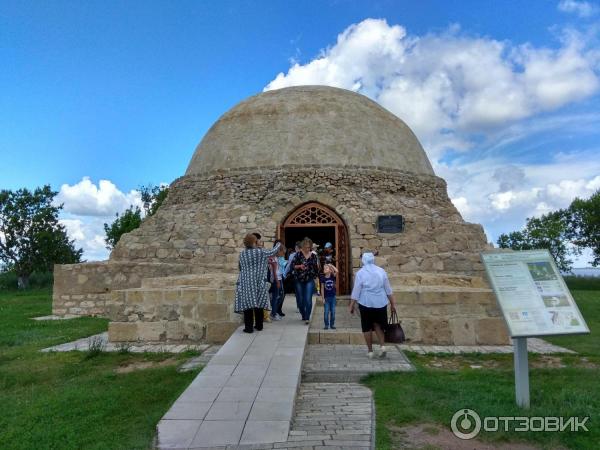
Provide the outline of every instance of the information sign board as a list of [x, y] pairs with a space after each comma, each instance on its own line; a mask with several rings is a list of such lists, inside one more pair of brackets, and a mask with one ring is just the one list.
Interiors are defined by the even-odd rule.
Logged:
[[590, 333], [586, 324], [553, 259], [547, 250], [527, 250], [529, 251], [489, 252], [480, 254], [490, 281], [512, 337], [524, 337], [550, 335]]

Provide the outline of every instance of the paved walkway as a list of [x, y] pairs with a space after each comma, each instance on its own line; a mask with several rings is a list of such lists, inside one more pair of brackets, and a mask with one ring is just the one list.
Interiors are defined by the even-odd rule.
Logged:
[[134, 353], [141, 353], [145, 352], [156, 353], [180, 353], [189, 350], [203, 351], [210, 347], [208, 344], [186, 344], [146, 343], [135, 344], [117, 343], [108, 342], [108, 331], [102, 333], [62, 344], [42, 349], [42, 352], [88, 351], [91, 348], [99, 349], [106, 352], [117, 352], [125, 350]]
[[[493, 346], [443, 346], [429, 345], [407, 344], [402, 344], [398, 346], [400, 350], [414, 352], [419, 354], [438, 353], [454, 354], [469, 353], [481, 353], [485, 354], [494, 353], [513, 353], [513, 345]], [[549, 343], [549, 342], [539, 338], [528, 338], [527, 343], [528, 351], [532, 353], [546, 354], [565, 353], [576, 354], [572, 350]]]
[[290, 307], [284, 310], [287, 316], [284, 320], [267, 324], [262, 331], [249, 334], [243, 333], [241, 326], [211, 359], [206, 366], [177, 400], [159, 423], [156, 448], [165, 449], [182, 449], [282, 442], [287, 440], [294, 409], [294, 402], [300, 381], [300, 372], [309, 328], [294, 315], [295, 308]]
[[[363, 377], [371, 373], [378, 373], [392, 371], [410, 371], [415, 370], [413, 366], [402, 352], [393, 344], [387, 344], [386, 349], [387, 353], [385, 358], [374, 357], [373, 359], [368, 359], [366, 345], [315, 345], [307, 345], [302, 372], [302, 380], [308, 382], [357, 382]], [[376, 355], [379, 349], [379, 345], [373, 345]]]

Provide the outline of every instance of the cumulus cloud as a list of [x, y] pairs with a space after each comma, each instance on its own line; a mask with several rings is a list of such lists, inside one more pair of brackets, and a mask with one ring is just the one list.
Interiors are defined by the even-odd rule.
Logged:
[[[327, 85], [352, 90], [368, 96], [404, 120], [415, 132], [425, 148], [437, 175], [447, 180], [449, 197], [466, 220], [483, 224], [490, 240], [494, 241], [500, 233], [521, 228], [526, 217], [537, 216], [567, 206], [575, 196], [587, 197], [598, 188], [600, 167], [597, 148], [562, 151], [556, 140], [557, 134], [565, 135], [598, 133], [600, 117], [595, 110], [565, 112], [566, 107], [590, 98], [600, 92], [600, 56], [594, 29], [584, 32], [554, 27], [556, 41], [552, 47], [498, 40], [485, 36], [474, 36], [453, 25], [444, 31], [412, 36], [405, 27], [378, 19], [367, 19], [343, 29], [333, 44], [325, 48], [314, 58], [303, 63], [294, 60], [286, 71], [279, 73], [264, 89], [269, 90], [298, 85]], [[558, 5], [560, 10], [588, 16], [594, 13], [594, 4], [565, 0]]]
[[516, 45], [486, 37], [475, 37], [463, 34], [458, 26], [453, 26], [444, 32], [412, 37], [402, 25], [389, 25], [385, 20], [367, 19], [350, 26], [339, 35], [335, 44], [326, 48], [314, 59], [304, 64], [294, 63], [286, 73], [279, 73], [264, 89], [269, 90], [295, 85], [312, 84], [335, 86], [360, 92], [374, 99], [407, 122], [421, 140], [432, 159], [439, 157], [448, 149], [464, 151], [474, 147], [469, 135], [487, 132], [542, 112], [551, 111], [594, 94], [600, 89], [600, 80], [597, 72], [600, 55], [595, 51], [586, 47], [585, 39], [575, 31], [563, 32], [558, 48], [535, 47], [529, 44]]
[[[60, 219], [60, 223], [64, 225], [70, 238], [75, 240], [76, 247], [84, 250], [83, 258], [88, 261], [103, 260], [107, 259], [109, 255], [105, 241], [104, 223], [113, 223], [116, 213], [121, 213], [131, 206], [138, 206], [142, 208], [141, 194], [138, 190], [122, 191], [112, 182], [108, 180], [101, 180], [95, 185], [89, 177], [83, 177], [81, 181], [73, 185], [63, 184], [54, 200], [56, 204], [63, 204]], [[168, 183], [161, 182], [160, 186], [168, 185]]]
[[100, 180], [97, 186], [92, 182], [89, 177], [83, 177], [81, 181], [73, 185], [63, 184], [55, 200], [57, 204], [64, 203], [64, 212], [78, 215], [91, 216], [112, 216], [118, 212], [122, 212], [132, 205], [142, 207], [141, 195], [139, 191], [135, 190], [125, 193], [121, 191], [110, 180]]
[[598, 12], [598, 6], [586, 1], [568, 0], [561, 0], [557, 6], [558, 10], [562, 12], [575, 14], [583, 18], [590, 17]]

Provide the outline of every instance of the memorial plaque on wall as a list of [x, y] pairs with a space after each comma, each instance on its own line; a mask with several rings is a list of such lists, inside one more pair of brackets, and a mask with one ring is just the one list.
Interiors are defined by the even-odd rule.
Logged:
[[387, 215], [383, 216], [378, 216], [377, 223], [377, 233], [399, 233], [404, 231], [404, 221], [403, 216], [399, 215]]
[[490, 283], [495, 293], [512, 337], [522, 337], [567, 334], [590, 333], [586, 324], [550, 253], [546, 250], [481, 253]]

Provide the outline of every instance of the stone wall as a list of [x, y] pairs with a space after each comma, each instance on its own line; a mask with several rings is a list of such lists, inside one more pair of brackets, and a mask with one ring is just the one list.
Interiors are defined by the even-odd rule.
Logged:
[[115, 291], [106, 305], [107, 313], [111, 321], [109, 325], [109, 338], [111, 342], [130, 342], [139, 341], [181, 343], [195, 343], [199, 342], [224, 343], [241, 322], [241, 316], [233, 312], [235, 291], [232, 284], [231, 288], [205, 287], [144, 288]]
[[[210, 266], [235, 272], [243, 237], [247, 232], [260, 231], [267, 241], [275, 238], [279, 224], [296, 208], [309, 201], [317, 201], [336, 211], [347, 223], [352, 253], [352, 265], [356, 268], [360, 266], [359, 255], [365, 249], [378, 250], [381, 256], [380, 262], [391, 270], [402, 272], [425, 271], [480, 274], [483, 270], [478, 253], [488, 245], [481, 225], [465, 223], [447, 195], [445, 182], [441, 178], [378, 168], [347, 167], [342, 168], [315, 166], [286, 166], [275, 168], [241, 169], [181, 177], [172, 183], [168, 198], [156, 215], [145, 221], [142, 227], [124, 236], [110, 255], [112, 261], [139, 261], [188, 262], [195, 266]], [[405, 232], [397, 234], [377, 234], [375, 227], [377, 215], [400, 214], [405, 217]]]
[[53, 314], [60, 315], [107, 316], [106, 303], [111, 297], [111, 292], [115, 290], [139, 287], [143, 278], [190, 273], [191, 269], [190, 264], [181, 264], [152, 262], [102, 261], [76, 264], [54, 265], [53, 306]]

